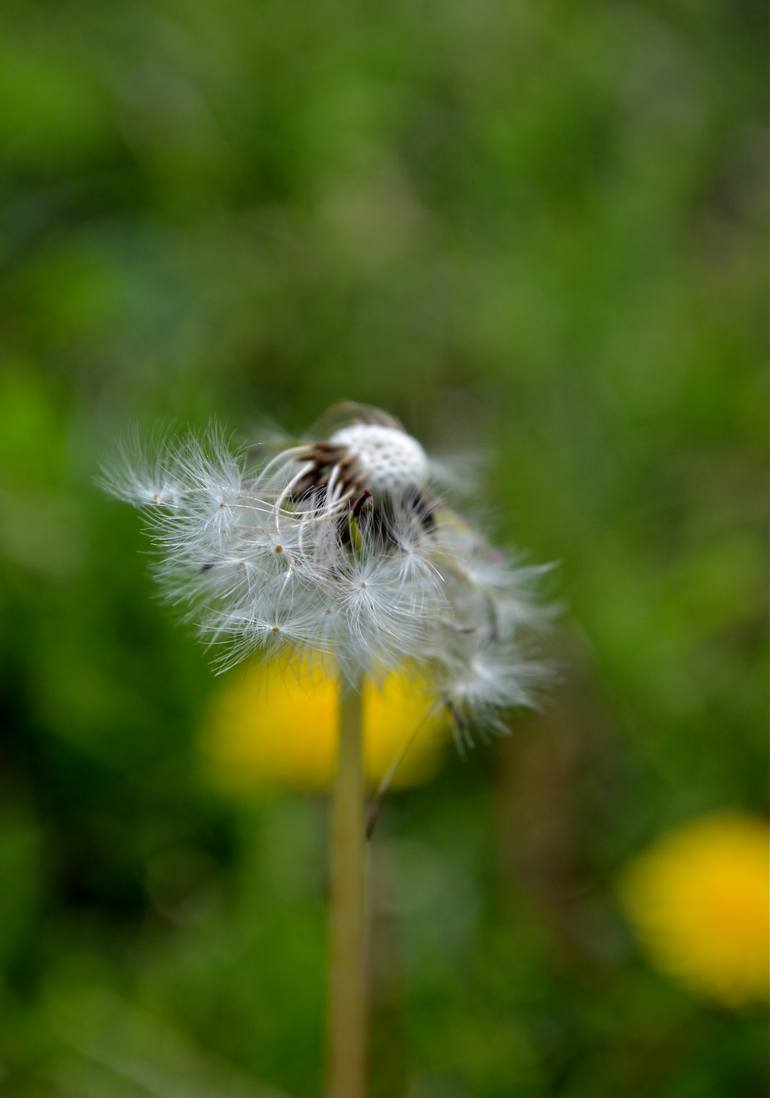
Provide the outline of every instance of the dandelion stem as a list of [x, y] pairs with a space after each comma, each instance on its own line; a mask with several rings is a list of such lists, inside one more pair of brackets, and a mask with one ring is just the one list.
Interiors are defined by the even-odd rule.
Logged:
[[339, 752], [331, 805], [330, 869], [330, 964], [329, 969], [327, 1098], [363, 1098], [364, 1088], [365, 1021], [365, 906], [364, 883], [365, 867], [362, 682], [350, 685], [341, 678], [339, 694]]

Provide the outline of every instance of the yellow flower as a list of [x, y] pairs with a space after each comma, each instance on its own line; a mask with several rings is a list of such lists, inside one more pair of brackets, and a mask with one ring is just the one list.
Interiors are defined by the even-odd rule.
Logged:
[[[206, 768], [214, 785], [227, 792], [244, 793], [256, 788], [324, 789], [329, 783], [336, 755], [337, 721], [337, 686], [334, 680], [317, 672], [309, 681], [298, 666], [274, 660], [249, 664], [229, 674], [211, 700], [204, 721], [201, 744]], [[368, 782], [373, 785], [381, 778], [406, 740], [420, 724], [419, 731], [393, 778], [393, 786], [411, 786], [427, 780], [436, 772], [449, 728], [443, 713], [432, 711], [435, 699], [427, 683], [408, 668], [389, 673], [379, 685], [367, 681], [364, 691], [364, 764]]]
[[768, 998], [769, 988], [770, 887], [768, 883], [770, 844], [767, 823], [758, 817], [740, 813], [719, 813], [696, 819], [663, 836], [627, 870], [621, 885], [622, 899], [630, 919], [656, 965], [697, 992], [706, 993], [729, 1007]]

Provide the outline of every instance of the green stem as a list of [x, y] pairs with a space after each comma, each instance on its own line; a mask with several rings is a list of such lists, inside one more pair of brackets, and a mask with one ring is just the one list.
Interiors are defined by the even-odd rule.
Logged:
[[327, 1098], [364, 1098], [365, 1024], [365, 905], [364, 884], [365, 862], [362, 681], [351, 685], [341, 679], [339, 691], [339, 751], [331, 805], [330, 866], [330, 909]]

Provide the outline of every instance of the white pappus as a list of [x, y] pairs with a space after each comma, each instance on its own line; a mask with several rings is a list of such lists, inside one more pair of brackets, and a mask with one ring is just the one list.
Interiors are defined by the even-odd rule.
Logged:
[[550, 616], [537, 594], [537, 582], [545, 569], [508, 560], [434, 493], [438, 471], [417, 441], [391, 416], [364, 405], [343, 405], [329, 413], [330, 428], [324, 437], [283, 446], [253, 446], [238, 455], [216, 429], [201, 440], [189, 436], [179, 444], [163, 438], [143, 448], [135, 437], [102, 472], [101, 484], [109, 493], [142, 509], [157, 552], [156, 577], [166, 597], [181, 605], [202, 636], [218, 646], [217, 668], [224, 671], [257, 648], [280, 648], [332, 657], [352, 682], [409, 661], [423, 665], [452, 716], [459, 739], [468, 742], [472, 728], [505, 728], [501, 716], [511, 706], [532, 706], [547, 670], [525, 655], [533, 634]]

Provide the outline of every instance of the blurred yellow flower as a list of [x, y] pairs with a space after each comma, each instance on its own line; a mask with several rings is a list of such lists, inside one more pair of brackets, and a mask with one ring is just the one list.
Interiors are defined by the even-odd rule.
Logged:
[[718, 813], [696, 819], [664, 835], [629, 867], [622, 881], [621, 892], [625, 909], [655, 964], [697, 992], [706, 993], [729, 1007], [768, 998], [770, 988], [768, 939], [770, 934], [770, 838], [765, 820], [743, 813]]
[[[211, 699], [204, 720], [201, 743], [204, 763], [213, 784], [226, 792], [243, 793], [259, 787], [321, 789], [328, 786], [336, 759], [337, 717], [337, 682], [317, 671], [309, 680], [299, 666], [279, 660], [251, 663], [229, 673]], [[450, 727], [442, 712], [434, 711], [435, 696], [426, 682], [408, 668], [389, 673], [379, 685], [367, 680], [364, 690], [364, 765], [368, 782], [374, 786], [384, 774], [401, 748], [419, 725], [419, 731], [393, 776], [393, 787], [411, 786], [425, 781], [435, 774]]]

